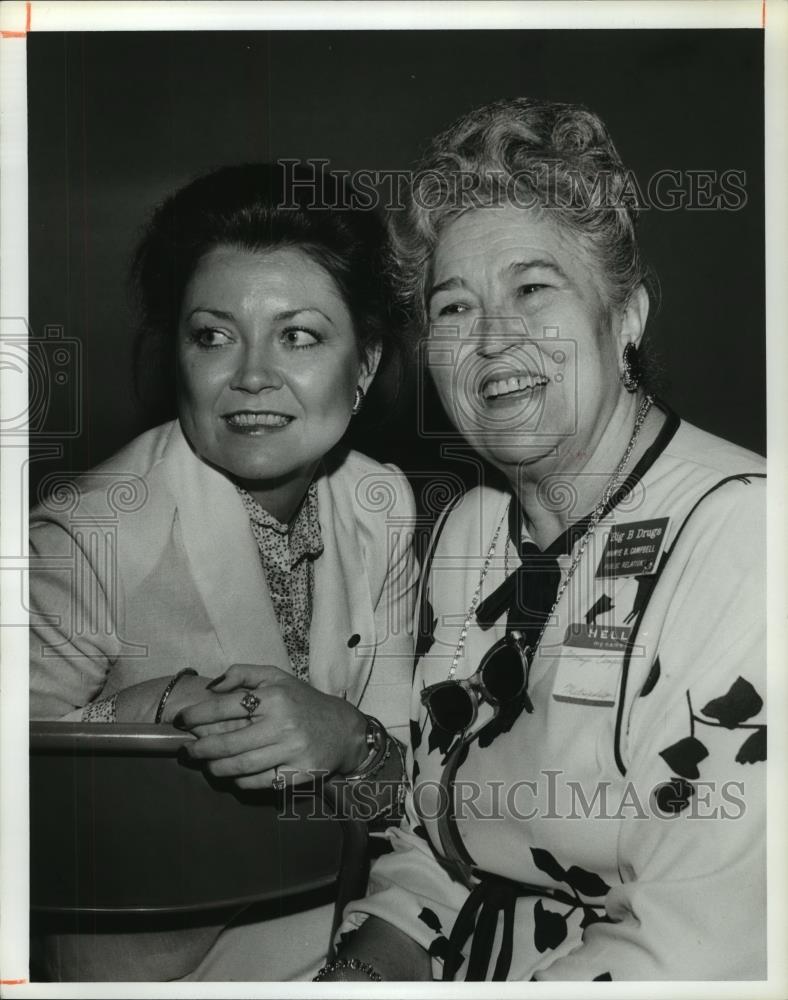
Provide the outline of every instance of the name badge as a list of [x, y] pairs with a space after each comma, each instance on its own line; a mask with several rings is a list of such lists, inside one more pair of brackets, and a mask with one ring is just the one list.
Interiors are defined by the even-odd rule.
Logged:
[[606, 707], [615, 705], [619, 681], [621, 663], [619, 659], [613, 660], [601, 658], [594, 658], [580, 661], [563, 661], [559, 667], [552, 695], [555, 701], [595, 706]]
[[564, 645], [573, 647], [598, 650], [621, 651], [625, 650], [632, 631], [631, 627], [627, 626], [572, 623], [567, 627], [564, 639]]
[[596, 578], [630, 577], [648, 574], [653, 572], [663, 544], [669, 519], [665, 518], [612, 525], [596, 574]]

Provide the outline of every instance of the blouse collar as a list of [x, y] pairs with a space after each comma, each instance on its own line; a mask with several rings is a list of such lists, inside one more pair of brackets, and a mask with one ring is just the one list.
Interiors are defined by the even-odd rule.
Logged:
[[294, 518], [289, 524], [280, 522], [277, 518], [263, 508], [248, 491], [240, 487], [236, 487], [250, 520], [261, 528], [271, 530], [279, 536], [287, 537], [289, 543], [291, 567], [295, 565], [306, 556], [317, 557], [323, 550], [323, 542], [320, 528], [317, 483], [312, 482]]

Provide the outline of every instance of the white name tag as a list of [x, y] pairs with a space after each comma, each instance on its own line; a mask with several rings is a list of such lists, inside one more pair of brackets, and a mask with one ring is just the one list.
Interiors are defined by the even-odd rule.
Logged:
[[584, 659], [562, 656], [559, 665], [553, 689], [553, 698], [557, 701], [604, 707], [614, 706], [618, 690], [621, 662], [619, 658], [613, 660], [601, 657]]

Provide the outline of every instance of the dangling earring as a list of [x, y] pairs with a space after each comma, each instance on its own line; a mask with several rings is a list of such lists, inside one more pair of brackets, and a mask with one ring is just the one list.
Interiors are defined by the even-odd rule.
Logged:
[[362, 387], [360, 385], [355, 388], [355, 396], [353, 405], [350, 413], [354, 416], [359, 413], [363, 405], [365, 397], [365, 393]]
[[628, 342], [624, 348], [622, 357], [623, 365], [623, 370], [620, 377], [626, 391], [630, 393], [635, 392], [641, 381], [641, 375], [639, 355], [637, 347], [633, 342]]

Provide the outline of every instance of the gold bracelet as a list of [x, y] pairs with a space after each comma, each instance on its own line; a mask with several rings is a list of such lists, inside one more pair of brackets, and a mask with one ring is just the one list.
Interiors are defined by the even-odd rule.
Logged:
[[185, 668], [174, 675], [165, 688], [160, 699], [155, 716], [155, 724], [161, 723], [165, 705], [172, 691], [180, 679], [185, 675], [197, 675], [197, 670], [190, 668]]

